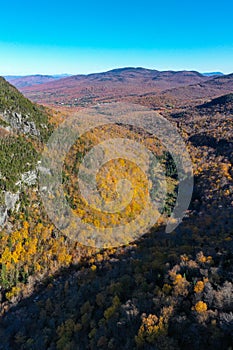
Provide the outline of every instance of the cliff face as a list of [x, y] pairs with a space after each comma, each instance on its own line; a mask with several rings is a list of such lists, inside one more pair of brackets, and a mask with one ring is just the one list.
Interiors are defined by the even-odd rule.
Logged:
[[10, 130], [16, 133], [21, 133], [40, 138], [43, 139], [48, 131], [48, 118], [46, 113], [43, 108], [38, 106], [34, 104], [23, 96], [17, 89], [8, 83], [5, 79], [0, 77], [0, 124], [9, 131]]
[[48, 121], [48, 116], [43, 108], [34, 104], [27, 99], [14, 87], [0, 77], [0, 192], [0, 227], [5, 226], [10, 213], [19, 211], [20, 203], [20, 195], [26, 187], [35, 185], [36, 181], [36, 169], [38, 158], [37, 145], [41, 145], [46, 139], [49, 133], [51, 127]]

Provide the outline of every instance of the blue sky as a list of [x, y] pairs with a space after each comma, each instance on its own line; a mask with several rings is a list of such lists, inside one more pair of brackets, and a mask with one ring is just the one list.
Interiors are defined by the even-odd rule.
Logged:
[[162, 70], [172, 69], [176, 70], [189, 69], [203, 71], [222, 71], [226, 73], [233, 72], [233, 5], [232, 0], [223, 0], [219, 2], [198, 0], [194, 2], [174, 0], [160, 1], [145, 0], [141, 2], [123, 0], [113, 1], [91, 1], [68, 0], [64, 1], [44, 0], [33, 1], [23, 0], [14, 0], [10, 2], [1, 2], [0, 41], [0, 74], [30, 74], [39, 73], [44, 74], [67, 73], [77, 74], [101, 71], [123, 66], [140, 66]]

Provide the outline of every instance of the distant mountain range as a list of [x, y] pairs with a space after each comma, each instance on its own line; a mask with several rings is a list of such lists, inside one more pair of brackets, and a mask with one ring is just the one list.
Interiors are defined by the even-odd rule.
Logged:
[[7, 75], [9, 76], [4, 76], [5, 79], [13, 85], [18, 88], [22, 88], [24, 87], [36, 85], [45, 83], [70, 76], [69, 74], [46, 75], [45, 75], [37, 74], [36, 75], [20, 76], [15, 76]]
[[206, 72], [208, 73], [202, 73], [202, 75], [207, 76], [216, 76], [225, 75], [221, 72], [208, 72], [210, 73]]
[[[46, 83], [65, 78], [73, 76], [77, 76], [76, 75], [68, 74], [62, 74], [48, 75], [37, 74], [33, 75], [24, 75], [26, 76], [18, 75], [10, 75], [4, 76], [5, 79], [16, 87], [19, 88], [29, 87], [31, 86], [38, 85]], [[136, 70], [137, 72], [141, 71], [148, 71], [157, 72], [159, 71], [140, 68], [131, 68], [125, 67], [127, 68], [121, 68], [112, 70], [111, 72], [116, 74], [128, 71], [131, 71]], [[219, 72], [212, 72], [208, 73], [200, 73], [201, 75], [206, 76], [215, 76], [224, 75], [223, 73]], [[107, 73], [96, 73], [99, 74], [106, 74], [110, 72], [105, 72]], [[90, 74], [89, 76], [93, 75], [94, 74]], [[85, 76], [83, 75], [78, 75], [81, 76]]]
[[194, 71], [162, 71], [147, 69], [140, 67], [127, 67], [110, 70], [106, 72], [83, 75], [71, 75], [65, 74], [53, 76], [49, 75], [36, 75], [21, 77], [5, 77], [9, 82], [15, 86], [27, 97], [35, 102], [48, 105], [75, 107], [85, 107], [97, 103], [116, 101], [124, 99], [141, 103], [145, 100], [149, 99], [155, 99], [155, 106], [159, 100], [168, 101], [173, 100], [184, 103], [191, 100], [202, 99], [198, 102], [205, 102], [205, 98], [213, 98], [233, 91], [233, 80], [232, 75], [225, 75], [219, 72], [207, 73], [201, 73]]
[[[140, 68], [134, 68], [129, 67], [125, 68], [121, 68], [101, 73], [97, 73], [85, 75], [78, 75], [57, 79], [46, 77], [43, 83], [38, 84], [34, 84], [32, 77], [26, 79], [23, 86], [23, 78], [20, 82], [22, 86], [19, 86], [19, 80], [10, 82], [13, 84], [17, 84], [17, 86], [24, 95], [36, 102], [53, 105], [84, 106], [94, 103], [109, 100], [119, 99], [126, 96], [154, 92], [158, 93], [168, 89], [184, 86], [191, 84], [204, 82], [210, 77], [205, 77], [200, 73], [193, 71], [162, 71]], [[31, 85], [27, 81], [29, 80]]]

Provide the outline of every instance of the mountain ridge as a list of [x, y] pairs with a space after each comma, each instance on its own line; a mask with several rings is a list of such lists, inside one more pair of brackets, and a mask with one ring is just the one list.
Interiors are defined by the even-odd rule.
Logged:
[[124, 67], [126, 68], [119, 68], [105, 72], [88, 74], [89, 75], [76, 75], [53, 81], [47, 82], [43, 84], [20, 88], [20, 91], [27, 97], [36, 102], [51, 105], [86, 106], [92, 103], [101, 102], [101, 98], [118, 99], [128, 95], [134, 94], [155, 92], [157, 93], [172, 88], [188, 85], [194, 83], [204, 82], [210, 79], [209, 77], [204, 77], [201, 73], [194, 71], [160, 71], [142, 68]]

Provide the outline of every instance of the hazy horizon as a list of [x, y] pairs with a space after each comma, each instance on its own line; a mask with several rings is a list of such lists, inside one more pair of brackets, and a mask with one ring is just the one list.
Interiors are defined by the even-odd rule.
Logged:
[[35, 72], [27, 74], [2, 74], [0, 73], [1, 76], [8, 77], [15, 77], [36, 76], [62, 76], [66, 77], [77, 75], [84, 75], [102, 73], [114, 70], [120, 69], [131, 68], [135, 69], [139, 68], [152, 70], [165, 71], [176, 71], [174, 72], [181, 71], [195, 71], [202, 74], [207, 74], [218, 73], [226, 75], [229, 74], [233, 73], [233, 70], [232, 72], [228, 72], [226, 73], [222, 71], [217, 69], [215, 70], [204, 71], [200, 71], [195, 69], [185, 69], [187, 68], [181, 69], [174, 69], [170, 68], [166, 69], [157, 69], [155, 66], [154, 68], [141, 66], [140, 67], [134, 66], [127, 66], [121, 67], [123, 66], [119, 67], [114, 67], [110, 69], [101, 70], [97, 71], [88, 71], [84, 73], [76, 72], [77, 73], [64, 72], [66, 73], [62, 72], [51, 73], [49, 72], [45, 73]]

